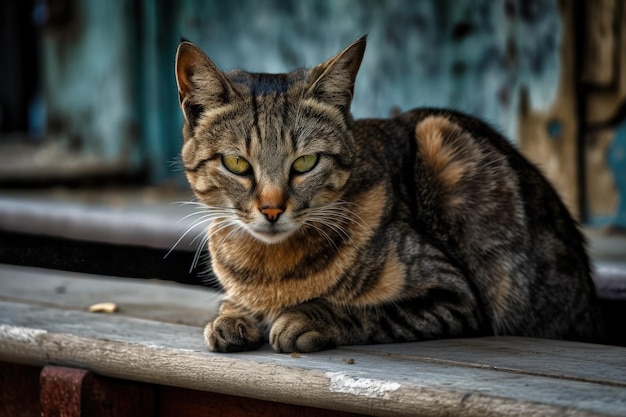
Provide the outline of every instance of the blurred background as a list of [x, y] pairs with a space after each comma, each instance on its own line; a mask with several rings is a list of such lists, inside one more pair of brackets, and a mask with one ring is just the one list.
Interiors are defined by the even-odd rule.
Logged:
[[[594, 238], [593, 250], [612, 259], [624, 259], [621, 231], [626, 225], [626, 9], [622, 0], [416, 0], [327, 0], [305, 1], [271, 0], [212, 1], [92, 0], [1, 0], [0, 5], [0, 232], [0, 262], [32, 264], [104, 273], [154, 276], [182, 280], [192, 264], [191, 282], [203, 261], [195, 253], [202, 227], [195, 227], [193, 209], [173, 202], [192, 199], [177, 162], [181, 141], [182, 118], [178, 105], [174, 68], [175, 50], [182, 37], [198, 44], [223, 70], [241, 68], [257, 72], [283, 72], [298, 67], [310, 67], [327, 59], [364, 34], [368, 34], [368, 45], [356, 87], [353, 109], [355, 117], [383, 117], [418, 106], [449, 107], [482, 117], [508, 136], [552, 181], [571, 210]], [[175, 248], [164, 262], [162, 253]]]

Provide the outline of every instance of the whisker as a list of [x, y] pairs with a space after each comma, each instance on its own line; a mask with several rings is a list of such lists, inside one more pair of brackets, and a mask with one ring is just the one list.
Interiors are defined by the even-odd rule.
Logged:
[[198, 261], [202, 253], [205, 246], [209, 239], [209, 235], [204, 235], [204, 236], [200, 243], [197, 247], [194, 256], [193, 260], [188, 272], [191, 273], [196, 267], [198, 263]]
[[245, 228], [238, 222], [231, 222], [233, 223], [229, 226], [234, 226], [232, 231], [231, 231], [221, 240], [216, 249], [216, 251], [220, 251], [218, 250], [220, 249], [222, 244], [233, 234]]
[[337, 246], [328, 234], [321, 228], [317, 226], [313, 223], [307, 223], [307, 226], [309, 226], [315, 229], [321, 234], [323, 238], [329, 242], [335, 249], [336, 252], [339, 252], [339, 248]]
[[174, 244], [169, 251], [165, 254], [164, 259], [168, 257], [170, 254], [181, 242], [189, 233], [198, 227], [211, 221], [215, 219], [215, 217], [209, 216], [203, 216], [202, 218], [198, 219], [186, 229]]
[[[202, 203], [185, 201], [183, 202], [179, 202], [176, 204], [185, 205], [193, 205], [202, 209], [187, 215], [180, 219], [179, 222], [183, 221], [195, 216], [202, 216], [194, 220], [181, 235], [178, 239], [172, 246], [168, 252], [162, 257], [165, 259], [174, 251], [187, 235], [199, 227], [217, 219], [226, 217], [227, 218], [233, 216], [235, 209], [227, 207], [214, 207], [208, 206]], [[190, 245], [194, 243], [198, 238], [198, 235], [192, 241]]]
[[[330, 232], [350, 242], [354, 245], [355, 243], [346, 227], [349, 224], [359, 225], [363, 226], [365, 223], [360, 216], [355, 213], [354, 210], [350, 210], [350, 206], [358, 206], [357, 204], [343, 201], [340, 201], [323, 206], [307, 208], [302, 217], [304, 223], [313, 227], [321, 234], [323, 233], [325, 239], [337, 246], [327, 233]], [[321, 226], [315, 226], [314, 223], [316, 223]]]
[[320, 224], [326, 227], [331, 230], [337, 235], [349, 241], [354, 245], [355, 244], [350, 235], [346, 230], [335, 223], [330, 222], [323, 218], [314, 218], [310, 220]]

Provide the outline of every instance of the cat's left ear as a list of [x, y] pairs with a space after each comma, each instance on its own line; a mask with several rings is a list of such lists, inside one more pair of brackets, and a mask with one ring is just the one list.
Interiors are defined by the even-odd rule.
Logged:
[[334, 57], [310, 70], [307, 77], [311, 82], [308, 93], [330, 104], [338, 107], [346, 111], [349, 109], [352, 99], [356, 77], [361, 64], [366, 44], [366, 36], [363, 36]]
[[178, 48], [175, 67], [180, 103], [188, 122], [193, 126], [200, 113], [208, 108], [217, 107], [227, 103], [232, 92], [232, 87], [227, 78], [200, 48], [187, 41], [182, 41]]

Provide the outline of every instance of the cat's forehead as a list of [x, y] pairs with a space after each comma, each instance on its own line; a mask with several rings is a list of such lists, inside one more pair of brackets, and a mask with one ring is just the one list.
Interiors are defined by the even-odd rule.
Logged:
[[288, 73], [256, 73], [239, 70], [234, 70], [228, 74], [229, 79], [235, 84], [248, 90], [250, 94], [256, 96], [265, 95], [284, 94], [295, 85], [303, 82], [306, 77], [306, 71], [302, 70], [298, 70]]

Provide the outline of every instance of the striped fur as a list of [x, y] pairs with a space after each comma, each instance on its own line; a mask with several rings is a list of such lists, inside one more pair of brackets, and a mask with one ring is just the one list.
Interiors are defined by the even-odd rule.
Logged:
[[[208, 243], [213, 269], [228, 296], [217, 318], [205, 327], [206, 340], [211, 351], [234, 351], [255, 349], [267, 339], [278, 352], [307, 352], [348, 344], [379, 343], [494, 334], [594, 340], [602, 335], [583, 237], [551, 186], [504, 138], [477, 119], [447, 110], [417, 109], [390, 119], [353, 121], [350, 112], [354, 83], [365, 47], [364, 37], [330, 60], [310, 70], [299, 70], [286, 74], [255, 74], [239, 70], [222, 73], [200, 49], [185, 41], [179, 47], [176, 68], [181, 107], [185, 116], [182, 157], [189, 183], [209, 214]], [[312, 163], [302, 173], [295, 161], [306, 155]], [[224, 162], [225, 155], [239, 165], [233, 167]]]

